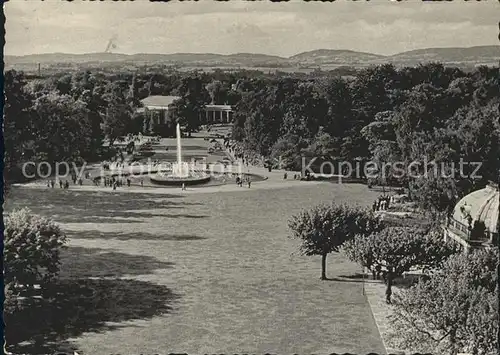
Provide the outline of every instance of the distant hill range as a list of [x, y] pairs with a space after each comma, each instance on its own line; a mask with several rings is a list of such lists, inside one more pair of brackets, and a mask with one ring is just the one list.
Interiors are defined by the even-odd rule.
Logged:
[[140, 53], [131, 55], [114, 53], [69, 54], [63, 53], [36, 54], [21, 56], [5, 56], [4, 60], [7, 67], [20, 65], [53, 64], [117, 63], [123, 63], [152, 64], [156, 63], [177, 65], [181, 66], [240, 67], [312, 67], [365, 66], [374, 64], [391, 63], [398, 65], [413, 65], [429, 62], [440, 62], [448, 64], [469, 65], [498, 65], [500, 58], [500, 46], [478, 46], [466, 48], [434, 48], [414, 50], [388, 56], [360, 52], [348, 50], [337, 50], [321, 49], [300, 53], [288, 58], [263, 54], [241, 53], [227, 55], [207, 53], [191, 53], [157, 54]]

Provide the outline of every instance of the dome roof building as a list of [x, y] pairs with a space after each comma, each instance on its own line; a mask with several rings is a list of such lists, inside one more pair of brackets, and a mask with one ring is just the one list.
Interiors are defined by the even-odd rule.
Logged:
[[478, 247], [489, 247], [494, 245], [498, 237], [499, 212], [500, 194], [498, 186], [491, 184], [484, 188], [473, 192], [465, 196], [457, 203], [451, 216], [447, 219], [444, 227], [446, 240], [452, 240], [462, 245], [466, 249]]

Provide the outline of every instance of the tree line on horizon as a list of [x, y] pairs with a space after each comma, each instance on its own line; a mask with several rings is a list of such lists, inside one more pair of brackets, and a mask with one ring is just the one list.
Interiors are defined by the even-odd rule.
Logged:
[[[388, 64], [358, 70], [354, 76], [344, 77], [318, 73], [299, 75], [243, 70], [239, 72], [173, 72], [169, 70], [139, 73], [124, 72], [106, 73], [83, 70], [70, 74], [58, 73], [45, 78], [29, 79], [23, 72], [9, 71], [5, 72], [5, 126], [6, 172], [17, 178], [20, 163], [27, 160], [62, 161], [93, 161], [101, 159], [105, 153], [102, 144], [106, 137], [111, 144], [129, 133], [141, 132], [144, 118], [137, 112], [141, 99], [153, 95], [173, 95], [181, 97], [173, 106], [166, 125], [158, 127], [154, 133], [166, 136], [174, 134], [176, 122], [180, 122], [188, 133], [200, 129], [199, 113], [207, 103], [228, 104], [233, 106], [232, 136], [246, 157], [277, 159], [289, 170], [301, 170], [302, 157], [316, 157], [331, 161], [374, 161], [378, 163], [402, 162], [406, 164], [425, 159], [443, 164], [444, 170], [424, 179], [394, 176], [390, 170], [379, 184], [396, 184], [406, 187], [423, 207], [444, 211], [459, 197], [485, 184], [489, 180], [497, 180], [500, 133], [498, 119], [499, 91], [497, 69], [481, 66], [470, 72], [436, 63], [397, 69]], [[460, 161], [482, 163], [476, 179], [458, 176], [458, 165]], [[465, 175], [472, 173], [475, 166], [465, 166]], [[448, 178], [453, 172], [457, 178]]]

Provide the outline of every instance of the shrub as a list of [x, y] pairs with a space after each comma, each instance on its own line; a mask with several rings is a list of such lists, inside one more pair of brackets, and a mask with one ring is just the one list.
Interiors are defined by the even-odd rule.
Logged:
[[425, 281], [420, 282], [407, 290], [402, 290], [396, 295], [394, 312], [390, 319], [392, 324], [390, 338], [393, 346], [401, 348], [424, 351], [432, 350], [435, 354], [455, 354], [463, 352], [479, 355], [496, 354], [498, 343], [497, 334], [498, 330], [497, 277], [498, 249], [487, 249], [463, 253], [452, 256], [444, 262], [442, 269], [432, 275]]
[[26, 290], [32, 290], [36, 284], [42, 286], [56, 278], [59, 271], [60, 261], [60, 252], [66, 241], [66, 237], [57, 224], [52, 220], [33, 214], [29, 209], [25, 208], [13, 212], [6, 218], [4, 240], [4, 259], [6, 267], [4, 276], [5, 284], [10, 285], [14, 289], [21, 287]]

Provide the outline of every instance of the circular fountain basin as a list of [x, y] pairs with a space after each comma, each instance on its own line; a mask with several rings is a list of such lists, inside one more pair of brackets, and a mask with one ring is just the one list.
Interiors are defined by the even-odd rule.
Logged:
[[150, 181], [155, 184], [159, 185], [172, 186], [182, 186], [183, 184], [187, 186], [191, 185], [195, 185], [202, 184], [209, 182], [211, 178], [210, 175], [206, 174], [199, 176], [195, 176], [179, 177], [170, 175], [163, 175], [157, 174], [150, 177]]
[[112, 173], [95, 177], [94, 180], [100, 180], [105, 177], [109, 178], [113, 177], [122, 178], [131, 178], [131, 186], [137, 186], [153, 188], [156, 187], [180, 187], [184, 183], [186, 186], [193, 185], [204, 187], [213, 186], [218, 186], [237, 183], [235, 180], [237, 175], [246, 176], [250, 176], [252, 180], [252, 183], [255, 183], [267, 180], [267, 177], [256, 174], [246, 173], [239, 174], [233, 173], [220, 173], [208, 171], [197, 171], [198, 176], [191, 176], [187, 178], [181, 179], [170, 177], [171, 171], [160, 171], [142, 172], [138, 171], [132, 172], [128, 172], [120, 174], [116, 173]]
[[210, 180], [210, 175], [202, 171], [195, 169], [195, 164], [191, 164], [186, 162], [179, 162], [175, 163], [172, 163], [170, 170], [159, 171], [158, 173], [150, 177], [150, 181], [157, 184], [162, 185], [180, 186], [183, 185], [193, 185], [205, 183]]

